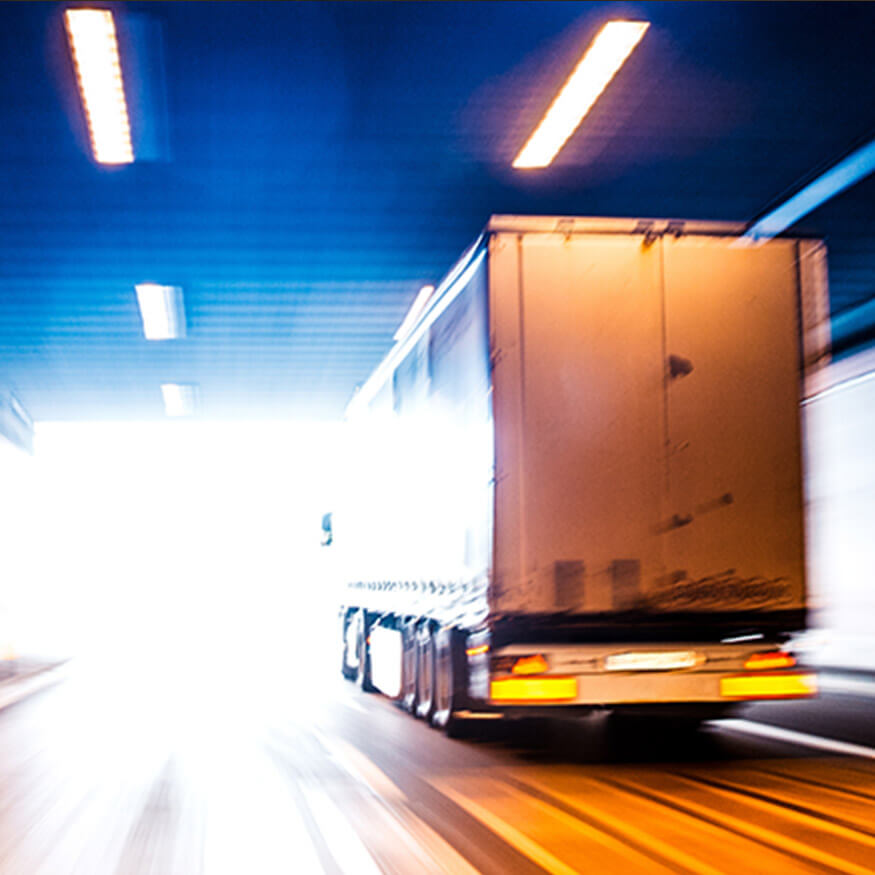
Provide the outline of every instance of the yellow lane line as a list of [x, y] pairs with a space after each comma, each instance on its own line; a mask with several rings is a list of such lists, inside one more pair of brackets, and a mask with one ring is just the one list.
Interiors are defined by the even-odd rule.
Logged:
[[479, 804], [443, 783], [433, 782], [433, 786], [510, 845], [543, 869], [553, 875], [579, 875], [579, 870], [567, 865], [520, 831]]
[[[718, 823], [773, 847], [833, 868], [848, 875], [872, 875], [872, 869], [858, 865], [782, 834], [728, 814], [724, 811], [699, 804], [687, 798], [679, 798], [647, 786], [640, 788], [645, 792], [674, 808], [696, 813]], [[628, 792], [635, 795], [635, 788], [623, 786]]]
[[674, 777], [692, 786], [699, 788], [706, 788], [708, 792], [744, 804], [761, 811], [786, 818], [809, 828], [817, 829], [875, 849], [875, 837], [864, 831], [844, 826], [817, 816], [786, 807], [778, 801], [770, 802], [748, 795], [743, 788], [722, 788], [710, 782], [703, 782], [675, 773]]
[[380, 869], [364, 843], [338, 808], [323, 789], [313, 786], [302, 785], [301, 790], [307, 800], [307, 804], [329, 851], [341, 871], [350, 875], [380, 875]]
[[[577, 817], [511, 784], [501, 781], [500, 786], [503, 792], [522, 801], [524, 805], [536, 808], [571, 832], [575, 832], [600, 845], [629, 861], [639, 871], [643, 869], [672, 872], [673, 870], [611, 835], [581, 820]], [[536, 859], [532, 854], [546, 855], [562, 867], [566, 866], [541, 846], [477, 802], [448, 786], [446, 782], [434, 782], [435, 787], [450, 798], [539, 865], [545, 865], [540, 858]]]
[[389, 801], [406, 801], [406, 794], [374, 762], [357, 748], [337, 736], [330, 737], [314, 726], [309, 729], [322, 746], [344, 771], [380, 798]]
[[309, 729], [323, 747], [348, 774], [367, 789], [382, 805], [383, 820], [417, 859], [419, 872], [441, 871], [455, 875], [478, 875], [478, 871], [456, 849], [409, 808], [406, 795], [390, 777], [365, 754], [351, 744], [336, 736], [329, 737], [315, 726]]
[[[526, 777], [523, 781], [537, 790], [562, 802], [580, 812], [591, 819], [599, 822], [673, 863], [699, 875], [724, 875], [724, 870], [712, 867], [672, 845], [601, 809], [596, 810], [582, 805], [572, 796], [554, 790], [546, 786], [539, 781]], [[580, 782], [598, 791], [613, 790], [613, 788], [588, 779], [578, 778]]]

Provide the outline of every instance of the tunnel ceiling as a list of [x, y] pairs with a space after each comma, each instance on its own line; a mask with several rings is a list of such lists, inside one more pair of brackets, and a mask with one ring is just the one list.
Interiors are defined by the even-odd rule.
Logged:
[[[392, 334], [421, 285], [438, 280], [493, 213], [568, 214], [753, 220], [875, 135], [875, 68], [871, 62], [874, 4], [497, 3], [479, 4], [114, 4], [137, 161], [114, 169], [97, 165], [91, 156], [64, 32], [62, 3], [0, 5], [0, 387], [12, 389], [37, 420], [163, 418], [161, 382], [197, 383], [204, 417], [334, 417], [392, 343]], [[509, 164], [602, 23], [620, 16], [651, 21], [649, 33], [553, 165], [542, 171], [513, 171]], [[826, 236], [830, 246], [832, 309], [837, 312], [875, 296], [875, 185], [870, 178], [832, 200], [793, 229]], [[150, 343], [143, 338], [133, 286], [147, 280], [183, 288], [188, 336], [184, 340]]]

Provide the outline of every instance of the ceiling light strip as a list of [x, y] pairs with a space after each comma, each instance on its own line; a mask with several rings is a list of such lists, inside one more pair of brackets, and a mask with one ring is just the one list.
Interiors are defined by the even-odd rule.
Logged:
[[80, 93], [86, 116], [91, 144], [95, 159], [102, 164], [126, 164], [134, 161], [128, 112], [125, 98], [115, 25], [112, 13], [108, 10], [96, 9], [70, 9], [65, 12], [65, 22]]
[[804, 216], [875, 171], [875, 139], [857, 150], [813, 181], [795, 195], [760, 219], [745, 233], [744, 237], [754, 241], [770, 238], [784, 231]]
[[191, 384], [161, 383], [161, 390], [167, 416], [176, 418], [194, 415], [198, 398], [197, 387]]
[[159, 340], [176, 339], [185, 336], [185, 319], [182, 292], [181, 288], [151, 283], [143, 283], [135, 286], [144, 334], [147, 340]]
[[604, 26], [591, 44], [547, 111], [544, 117], [514, 161], [512, 167], [519, 169], [543, 168], [549, 165], [578, 126], [628, 57], [643, 37], [650, 23], [635, 21], [611, 21]]

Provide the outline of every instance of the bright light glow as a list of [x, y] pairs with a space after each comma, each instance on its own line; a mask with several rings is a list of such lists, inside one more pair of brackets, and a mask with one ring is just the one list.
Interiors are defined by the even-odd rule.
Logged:
[[147, 340], [162, 340], [179, 338], [185, 335], [184, 307], [181, 288], [150, 283], [143, 283], [135, 286], [143, 327], [144, 334]]
[[166, 414], [171, 417], [191, 416], [195, 411], [197, 400], [197, 387], [192, 385], [168, 383], [160, 385], [165, 405]]
[[530, 675], [541, 674], [549, 670], [549, 666], [545, 658], [540, 653], [532, 656], [519, 657], [514, 663], [511, 670], [514, 675]]
[[[0, 637], [9, 637], [21, 655], [91, 656], [118, 679], [100, 688], [133, 691], [149, 686], [146, 702], [180, 695], [166, 715], [175, 725], [182, 715], [213, 717], [228, 709], [228, 685], [261, 708], [312, 713], [321, 699], [333, 695], [336, 603], [334, 556], [319, 545], [319, 517], [345, 487], [335, 461], [343, 456], [342, 424], [319, 422], [206, 422], [196, 418], [142, 423], [37, 423], [36, 457], [17, 454], [30, 471], [6, 470], [0, 441], [0, 477], [6, 498], [21, 496], [21, 500], [0, 502], [0, 521], [4, 535], [4, 587], [0, 597]], [[309, 620], [290, 637], [287, 618], [306, 605]], [[287, 684], [290, 670], [294, 673], [296, 696], [278, 696], [275, 683]], [[198, 743], [215, 737], [220, 721], [217, 716]], [[259, 664], [258, 677], [252, 676], [252, 663]]]
[[400, 340], [409, 333], [419, 317], [422, 313], [435, 290], [434, 285], [427, 285], [422, 287], [395, 334], [393, 338], [396, 341]]
[[816, 179], [798, 193], [757, 221], [746, 233], [742, 239], [756, 241], [770, 238], [782, 232], [806, 215], [833, 197], [875, 171], [875, 139], [853, 153]]
[[512, 164], [517, 169], [542, 168], [549, 165], [642, 38], [649, 26], [648, 22], [622, 21], [611, 21], [602, 28], [549, 108], [538, 126]]
[[744, 669], [757, 670], [770, 670], [782, 668], [789, 668], [795, 666], [796, 662], [795, 658], [791, 654], [781, 651], [776, 651], [772, 652], [754, 654], [747, 659], [744, 664]]
[[113, 14], [107, 9], [72, 9], [65, 12], [65, 21], [80, 92], [87, 120], [92, 149], [96, 160], [104, 164], [119, 164], [130, 163], [134, 160], [129, 121], [125, 97]]
[[477, 656], [482, 655], [488, 652], [490, 648], [490, 644], [484, 644], [473, 647], [467, 648], [465, 654], [469, 657], [473, 657]]
[[817, 694], [817, 683], [815, 674], [774, 674], [770, 675], [741, 675], [722, 678], [720, 682], [720, 695], [726, 698], [749, 699], [790, 698], [813, 696]]
[[577, 679], [573, 677], [547, 676], [539, 677], [509, 677], [492, 680], [490, 684], [490, 697], [493, 702], [522, 702], [535, 700], [542, 701], [568, 701], [576, 698], [578, 693], [577, 686]]

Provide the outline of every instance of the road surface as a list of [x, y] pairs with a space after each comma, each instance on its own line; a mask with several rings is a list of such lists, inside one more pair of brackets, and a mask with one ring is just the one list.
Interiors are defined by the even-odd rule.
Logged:
[[[205, 683], [189, 677], [169, 685], [84, 670], [0, 712], [0, 872], [4, 875], [167, 875], [293, 873], [359, 873], [794, 872], [866, 873], [875, 870], [875, 751], [866, 745], [875, 699], [829, 694], [816, 703], [758, 706], [745, 721], [711, 724], [697, 735], [671, 736], [652, 728], [618, 727], [602, 716], [575, 723], [492, 725], [481, 737], [450, 741], [377, 695], [367, 695], [332, 675], [295, 681], [291, 670], [259, 683], [255, 669]], [[844, 737], [847, 747], [816, 739]]]

